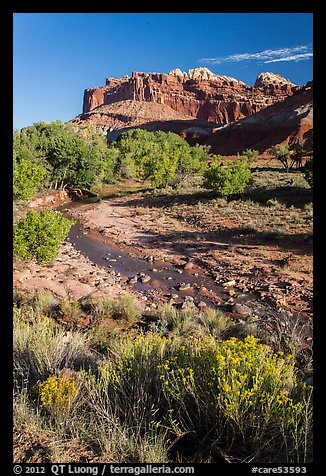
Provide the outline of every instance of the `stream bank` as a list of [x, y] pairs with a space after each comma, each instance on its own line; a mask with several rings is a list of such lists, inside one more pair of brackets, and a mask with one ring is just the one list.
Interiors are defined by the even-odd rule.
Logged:
[[[286, 272], [275, 267], [278, 257], [283, 259], [284, 255], [277, 247], [230, 243], [216, 233], [203, 232], [183, 221], [170, 217], [160, 209], [150, 206], [136, 206], [126, 195], [100, 199], [88, 198], [53, 206], [76, 221], [61, 249], [57, 260], [48, 266], [41, 267], [31, 263], [15, 267], [14, 284], [31, 289], [49, 289], [61, 296], [77, 299], [87, 296], [98, 297], [131, 294], [152, 306], [157, 306], [164, 301], [187, 307], [204, 307], [208, 305], [239, 316], [263, 317], [283, 311], [292, 316], [310, 320], [311, 311], [309, 304], [310, 283], [301, 270], [300, 276], [291, 276]], [[141, 202], [146, 205], [146, 194], [138, 193], [132, 197], [141, 197]]]
[[[245, 317], [258, 318], [267, 313], [268, 305], [260, 302], [256, 295], [247, 291], [241, 292], [244, 287], [234, 279], [226, 279], [220, 285], [208, 270], [199, 265], [197, 260], [191, 257], [191, 249], [185, 248], [183, 253], [163, 253], [158, 242], [155, 251], [144, 244], [139, 243], [135, 246], [125, 237], [132, 235], [129, 229], [122, 239], [118, 239], [114, 229], [103, 225], [100, 214], [100, 227], [88, 224], [87, 220], [83, 219], [84, 214], [83, 207], [93, 210], [95, 216], [97, 209], [104, 203], [88, 199], [82, 201], [69, 203], [56, 208], [69, 218], [73, 218], [76, 222], [72, 227], [65, 242], [72, 244], [75, 250], [99, 268], [118, 277], [119, 285], [142, 301], [144, 300], [155, 307], [164, 302], [169, 302], [182, 308], [198, 307], [200, 309], [209, 306], [234, 315], [238, 317]], [[129, 217], [123, 215], [123, 225], [120, 235], [127, 231]], [[114, 213], [108, 212], [110, 219], [114, 219]], [[114, 203], [108, 201], [108, 207], [114, 207]], [[117, 217], [117, 228], [121, 218]], [[227, 245], [221, 244], [222, 249]]]

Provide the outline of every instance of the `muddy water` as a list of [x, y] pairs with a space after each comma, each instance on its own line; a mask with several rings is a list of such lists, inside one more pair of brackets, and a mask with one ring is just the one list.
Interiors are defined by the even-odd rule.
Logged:
[[[124, 249], [106, 237], [102, 237], [98, 232], [84, 229], [80, 222], [76, 221], [71, 229], [67, 239], [80, 252], [98, 266], [120, 273], [121, 277], [127, 282], [131, 278], [140, 273], [150, 277], [150, 281], [146, 283], [138, 281], [135, 285], [130, 284], [130, 288], [145, 293], [157, 291], [164, 295], [178, 295], [176, 301], [182, 302], [186, 296], [192, 296], [196, 302], [202, 301], [209, 305], [226, 311], [230, 311], [230, 306], [227, 302], [230, 297], [228, 290], [216, 284], [209, 274], [205, 275], [202, 270], [184, 270], [182, 266], [174, 265], [166, 262], [152, 261], [138, 257], [130, 253], [129, 249]], [[84, 200], [56, 208], [69, 218], [69, 209], [74, 208], [88, 201]], [[247, 294], [237, 296], [236, 302], [247, 303], [253, 299]], [[180, 290], [180, 285], [189, 285], [188, 289]]]

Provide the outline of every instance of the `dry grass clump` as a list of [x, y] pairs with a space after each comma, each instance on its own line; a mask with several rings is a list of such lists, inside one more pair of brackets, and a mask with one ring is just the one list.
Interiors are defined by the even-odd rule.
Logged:
[[53, 327], [53, 320], [47, 317], [36, 315], [28, 322], [24, 322], [21, 317], [22, 313], [18, 310], [14, 310], [14, 341], [13, 339], [14, 352], [13, 356], [14, 364], [15, 383], [21, 388], [27, 382], [30, 387], [40, 380], [42, 381], [49, 377], [56, 370], [60, 370], [67, 368], [78, 370], [82, 368], [94, 368], [95, 362], [95, 356], [90, 352], [90, 348], [88, 340], [86, 336], [80, 333], [72, 332]]
[[157, 315], [151, 323], [149, 329], [153, 331], [159, 332], [163, 335], [175, 335], [182, 336], [199, 335], [203, 336], [207, 335], [211, 335], [217, 338], [222, 337], [225, 331], [235, 325], [234, 321], [228, 316], [219, 310], [208, 307], [200, 312], [196, 307], [184, 308], [179, 308], [167, 302], [158, 310]]

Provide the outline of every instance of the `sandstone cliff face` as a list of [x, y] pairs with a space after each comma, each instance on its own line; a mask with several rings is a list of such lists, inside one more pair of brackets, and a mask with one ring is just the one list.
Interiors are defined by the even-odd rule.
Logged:
[[111, 94], [125, 82], [125, 78], [120, 79], [118, 78], [110, 78], [110, 81], [107, 80], [105, 86], [96, 88], [89, 88], [85, 89], [84, 93], [83, 108], [83, 112], [88, 112], [92, 110], [101, 105], [105, 104], [105, 100], [106, 96]]
[[296, 85], [292, 83], [288, 80], [279, 75], [274, 73], [266, 72], [258, 75], [255, 82], [254, 87], [263, 91], [266, 93], [271, 94], [276, 96], [279, 95], [291, 95], [296, 88], [295, 87]]
[[[179, 133], [179, 129], [181, 124], [181, 131], [187, 128], [188, 121], [193, 121], [193, 117], [179, 113], [170, 107], [164, 104], [128, 99], [99, 106], [90, 111], [78, 116], [69, 122], [77, 127], [80, 122], [94, 125], [98, 131], [102, 132], [121, 131], [124, 129], [135, 127], [141, 127], [151, 131], [159, 129], [168, 131], [169, 130]], [[212, 124], [210, 130], [216, 125]], [[111, 134], [112, 138], [117, 135]]]
[[181, 115], [190, 116], [197, 119], [223, 124], [235, 121], [256, 113], [263, 108], [278, 101], [282, 100], [293, 93], [297, 87], [283, 77], [269, 73], [263, 73], [259, 75], [254, 87], [248, 85], [231, 77], [214, 74], [206, 68], [191, 69], [187, 74], [179, 69], [172, 70], [169, 74], [157, 73], [147, 73], [133, 72], [131, 77], [117, 78], [107, 78], [105, 86], [85, 90], [84, 97], [83, 114], [88, 113], [101, 106], [129, 100], [162, 104], [166, 105]]
[[[256, 114], [220, 128], [213, 129], [209, 137], [195, 140], [192, 142], [199, 142], [211, 146], [211, 152], [224, 155], [234, 155], [248, 148], [258, 150], [261, 154], [274, 145], [279, 144], [285, 144], [290, 146], [290, 148], [300, 143], [307, 151], [311, 151], [313, 146], [313, 87], [312, 82], [309, 82], [294, 94], [288, 97], [282, 102], [276, 103], [260, 111]], [[184, 136], [191, 143], [191, 137]]]
[[69, 122], [77, 126], [80, 122], [94, 124], [98, 130], [107, 133], [108, 140], [114, 140], [120, 132], [131, 128], [138, 127], [151, 131], [159, 130], [176, 132], [192, 144], [197, 143], [211, 145], [211, 153], [220, 153], [226, 155], [233, 155], [247, 148], [253, 148], [262, 152], [273, 145], [284, 142], [291, 145], [299, 141], [312, 140], [312, 81], [303, 86], [297, 86], [281, 76], [267, 72], [259, 74], [253, 87], [228, 76], [214, 74], [206, 68], [197, 68], [184, 72], [176, 68], [168, 74], [133, 72], [131, 77], [115, 78], [107, 78], [104, 86], [85, 90], [84, 96], [83, 113]]

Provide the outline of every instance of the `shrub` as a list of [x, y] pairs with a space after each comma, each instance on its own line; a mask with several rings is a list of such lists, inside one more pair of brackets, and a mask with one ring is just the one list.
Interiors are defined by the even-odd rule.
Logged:
[[259, 152], [256, 150], [247, 149], [243, 151], [241, 155], [247, 159], [248, 163], [252, 164], [253, 163], [258, 159]]
[[113, 303], [113, 309], [112, 314], [114, 318], [119, 319], [126, 319], [129, 323], [133, 324], [134, 323], [141, 318], [142, 314], [142, 308], [139, 302], [135, 297], [129, 295], [125, 295], [120, 297]]
[[87, 309], [87, 310], [92, 316], [96, 320], [102, 321], [103, 319], [112, 317], [114, 312], [114, 300], [108, 297], [104, 297], [94, 301], [90, 301], [85, 303], [82, 307]]
[[221, 163], [221, 156], [215, 156], [211, 164], [204, 173], [204, 181], [203, 185], [205, 188], [214, 190], [219, 195], [222, 197], [227, 197], [243, 193], [246, 187], [252, 183], [252, 178], [250, 169], [247, 164], [247, 161], [242, 159], [238, 159], [231, 161], [226, 164]]
[[[93, 368], [95, 359], [90, 350], [90, 343], [86, 336], [80, 333], [67, 331], [53, 327], [53, 322], [50, 318], [29, 313], [25, 310], [14, 308], [14, 335], [13, 346], [14, 380], [16, 386], [21, 387], [22, 383], [28, 382], [32, 385], [39, 381], [43, 381], [60, 370], [67, 368], [77, 370], [81, 368]], [[31, 323], [24, 322], [27, 316]]]
[[89, 337], [91, 348], [98, 352], [102, 354], [106, 354], [108, 350], [112, 345], [115, 339], [118, 332], [118, 324], [113, 325], [109, 325], [104, 322], [91, 328], [89, 332]]
[[38, 264], [50, 262], [57, 257], [60, 244], [61, 244], [67, 235], [74, 221], [64, 218], [61, 213], [50, 210], [40, 212], [32, 211], [27, 212], [26, 216], [14, 224], [13, 235], [13, 247], [14, 255], [26, 261], [34, 258]]
[[200, 316], [200, 322], [203, 327], [207, 333], [212, 335], [217, 338], [220, 338], [224, 331], [225, 331], [229, 328], [234, 325], [228, 316], [224, 313], [218, 310], [209, 307], [203, 311]]
[[58, 376], [54, 375], [47, 378], [44, 382], [38, 383], [32, 388], [38, 396], [41, 407], [45, 409], [51, 417], [58, 420], [62, 420], [66, 416], [72, 405], [75, 398], [76, 398], [78, 391], [78, 382], [71, 376], [63, 374]]
[[[293, 362], [291, 358], [276, 354], [268, 346], [260, 344], [255, 337], [248, 337], [243, 340], [232, 338], [217, 345], [207, 339], [190, 347], [176, 349], [172, 358], [163, 359], [161, 377], [165, 394], [169, 401], [169, 406], [175, 410], [174, 416], [182, 423], [182, 428], [200, 429], [205, 432], [213, 428], [224, 428], [225, 434], [218, 437], [227, 445], [236, 441], [244, 447], [262, 449], [270, 438], [274, 439], [276, 446], [288, 445], [289, 458], [296, 457], [295, 452], [306, 451], [304, 438], [298, 441], [299, 427], [301, 432], [305, 431], [305, 438], [310, 429], [306, 421], [307, 412], [311, 414], [310, 390], [296, 381]], [[286, 442], [279, 428], [287, 428]]]
[[49, 313], [55, 309], [58, 303], [58, 299], [54, 296], [52, 292], [48, 290], [43, 290], [35, 292], [32, 300], [32, 304], [36, 311], [46, 314]]
[[67, 318], [69, 322], [75, 323], [82, 315], [82, 311], [80, 303], [78, 300], [74, 300], [64, 299], [60, 301], [60, 313], [63, 317]]
[[[178, 437], [193, 431], [203, 450], [218, 449], [242, 461], [277, 462], [306, 462], [310, 461], [312, 388], [299, 382], [292, 356], [277, 353], [251, 336], [241, 340], [234, 337], [223, 342], [210, 335], [167, 338], [154, 333], [112, 338], [105, 347], [108, 357], [96, 355], [90, 351], [87, 337], [77, 332], [66, 332], [55, 326], [49, 318], [28, 316], [30, 323], [23, 321], [24, 316], [15, 309], [14, 316], [14, 367], [16, 406], [20, 400], [19, 418], [37, 419], [44, 424], [48, 421], [67, 439], [76, 439], [120, 461], [147, 461], [155, 455], [167, 462], [166, 451]], [[30, 398], [30, 390], [35, 385], [42, 413], [35, 406], [35, 399]], [[166, 449], [160, 454], [159, 447]]]
[[307, 440], [311, 427], [311, 389], [297, 381], [292, 357], [274, 353], [269, 346], [261, 344], [253, 336], [242, 340], [234, 338], [221, 342], [209, 336], [199, 339], [194, 337], [187, 340], [176, 338], [172, 341], [154, 334], [122, 342], [119, 349], [115, 349], [116, 358], [107, 362], [102, 370], [103, 388], [106, 393], [107, 404], [119, 410], [119, 418], [131, 426], [140, 421], [145, 432], [153, 424], [166, 426], [178, 434], [195, 430], [199, 438], [209, 433], [211, 441], [219, 440], [219, 447], [238, 449], [240, 444], [242, 454], [262, 453], [271, 440], [275, 453], [270, 458], [282, 456], [287, 461], [302, 460], [307, 449]]
[[161, 318], [165, 323], [168, 328], [176, 335], [181, 335], [189, 333], [197, 329], [198, 327], [198, 319], [196, 319], [196, 309], [192, 308], [178, 309], [174, 306], [168, 303], [162, 306], [161, 314]]
[[271, 198], [266, 201], [266, 205], [269, 207], [274, 207], [276, 209], [285, 209], [286, 207], [283, 203], [279, 202], [276, 198]]

